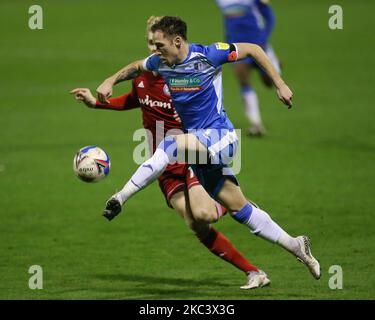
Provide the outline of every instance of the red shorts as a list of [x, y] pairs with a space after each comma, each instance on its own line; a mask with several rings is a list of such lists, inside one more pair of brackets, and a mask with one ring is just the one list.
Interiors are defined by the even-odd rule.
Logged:
[[168, 206], [172, 208], [170, 201], [173, 195], [179, 192], [191, 187], [200, 183], [196, 177], [188, 179], [189, 181], [187, 186], [186, 178], [189, 173], [188, 164], [174, 163], [176, 164], [168, 165], [167, 167], [161, 176], [158, 178], [159, 182], [159, 186], [165, 197]]

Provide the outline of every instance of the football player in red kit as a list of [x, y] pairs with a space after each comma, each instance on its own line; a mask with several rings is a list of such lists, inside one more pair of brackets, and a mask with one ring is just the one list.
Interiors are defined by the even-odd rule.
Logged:
[[[158, 178], [160, 187], [166, 199], [168, 206], [175, 209], [193, 231], [196, 236], [212, 253], [243, 271], [247, 276], [247, 282], [241, 289], [251, 289], [267, 285], [271, 282], [264, 273], [244, 258], [224, 235], [205, 222], [194, 220], [188, 201], [200, 201], [200, 199], [189, 199], [187, 190], [191, 188], [201, 188], [203, 193], [207, 193], [196, 177], [186, 164], [177, 162], [168, 166], [162, 175]], [[97, 109], [126, 110], [140, 108], [142, 112], [143, 125], [152, 135], [152, 152], [154, 152], [158, 143], [163, 139], [168, 131], [178, 129], [182, 131], [182, 125], [173, 106], [168, 87], [162, 77], [151, 72], [146, 72], [135, 78], [132, 84], [132, 91], [121, 96], [110, 98], [108, 104], [102, 104], [96, 100], [88, 88], [77, 88], [71, 91], [77, 100], [85, 103], [88, 107]], [[150, 17], [147, 24], [147, 40], [149, 49], [152, 53], [156, 48], [153, 44], [151, 26], [161, 18], [157, 17]], [[212, 205], [216, 206], [218, 218], [226, 213], [226, 209], [212, 199]], [[105, 216], [110, 220], [114, 218], [113, 216]], [[159, 132], [162, 136], [158, 137]]]

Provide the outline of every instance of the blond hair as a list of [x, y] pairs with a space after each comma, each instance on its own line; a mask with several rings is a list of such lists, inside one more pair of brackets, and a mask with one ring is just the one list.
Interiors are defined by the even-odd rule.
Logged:
[[150, 16], [147, 21], [146, 34], [147, 37], [148, 35], [148, 33], [152, 31], [151, 30], [152, 25], [153, 25], [159, 22], [163, 17], [161, 16]]

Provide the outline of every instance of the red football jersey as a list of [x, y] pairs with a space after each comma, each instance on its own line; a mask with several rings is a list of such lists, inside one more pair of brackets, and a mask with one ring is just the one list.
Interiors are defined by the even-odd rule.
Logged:
[[163, 78], [159, 75], [155, 76], [152, 72], [146, 72], [134, 79], [132, 83], [132, 91], [119, 97], [109, 99], [110, 103], [106, 105], [97, 102], [96, 107], [101, 109], [126, 110], [137, 108], [141, 108], [143, 119], [143, 127], [151, 131], [153, 139], [153, 152], [155, 151], [156, 147], [165, 136], [166, 133], [170, 130], [180, 130], [177, 132], [182, 133], [182, 123], [175, 120], [174, 115], [176, 114], [168, 88]]

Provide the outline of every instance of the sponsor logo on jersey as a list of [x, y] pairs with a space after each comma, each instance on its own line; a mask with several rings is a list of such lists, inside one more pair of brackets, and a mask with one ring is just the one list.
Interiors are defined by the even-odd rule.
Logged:
[[171, 102], [173, 101], [169, 100], [169, 102], [164, 102], [150, 99], [149, 95], [146, 95], [146, 96], [144, 99], [140, 98], [139, 99], [140, 104], [144, 105], [149, 106], [152, 108], [154, 107], [158, 107], [167, 109], [171, 109], [172, 107]]
[[228, 43], [225, 43], [220, 42], [216, 43], [216, 49], [219, 50], [228, 50], [230, 46]]
[[197, 77], [189, 77], [173, 78], [173, 77], [168, 79], [168, 83], [169, 87], [172, 92], [183, 92], [200, 91], [202, 88], [200, 84], [201, 84], [201, 79]]

